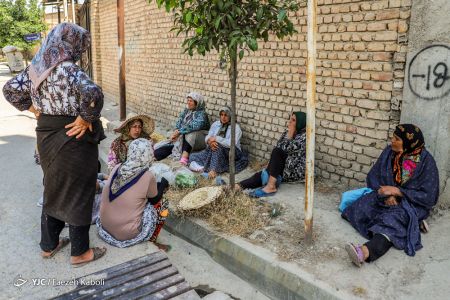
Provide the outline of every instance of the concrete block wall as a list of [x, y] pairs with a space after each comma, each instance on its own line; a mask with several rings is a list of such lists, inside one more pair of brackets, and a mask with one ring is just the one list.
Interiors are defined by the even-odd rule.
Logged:
[[[386, 145], [393, 127], [399, 122], [401, 106], [411, 4], [411, 0], [318, 0], [318, 7], [317, 131], [316, 160], [318, 175], [353, 186], [361, 185], [370, 167]], [[185, 105], [185, 95], [192, 90], [200, 91], [207, 99], [207, 110], [214, 121], [220, 107], [229, 102], [229, 85], [227, 71], [220, 68], [217, 52], [204, 57], [198, 56], [190, 57], [181, 51], [182, 38], [169, 31], [172, 25], [172, 17], [146, 1], [135, 1], [127, 0], [125, 4], [126, 75], [127, 103], [139, 111], [147, 113], [166, 126], [173, 126], [177, 116]], [[298, 31], [294, 36], [281, 41], [272, 36], [267, 43], [260, 42], [258, 51], [244, 58], [239, 64], [237, 116], [244, 133], [243, 144], [253, 157], [268, 159], [273, 146], [285, 127], [290, 112], [297, 110], [306, 111], [306, 4], [302, 3], [301, 9], [291, 17]], [[95, 45], [98, 49], [94, 63], [96, 78], [102, 86], [107, 98], [118, 101], [117, 18], [115, 0], [97, 1], [99, 39]]]

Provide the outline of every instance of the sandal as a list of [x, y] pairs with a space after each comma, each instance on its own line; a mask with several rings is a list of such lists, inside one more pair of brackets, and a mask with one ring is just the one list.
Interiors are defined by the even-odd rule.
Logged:
[[428, 223], [424, 220], [422, 220], [419, 224], [420, 231], [425, 234], [426, 233], [430, 232], [429, 231], [429, 227]]
[[349, 244], [346, 244], [345, 249], [347, 252], [351, 260], [357, 267], [361, 267], [364, 262], [364, 256], [361, 246], [355, 246], [355, 245], [351, 243], [347, 243]]
[[107, 249], [103, 247], [102, 248], [98, 247], [94, 247], [93, 249], [92, 247], [93, 252], [93, 256], [92, 260], [87, 261], [79, 263], [72, 263], [72, 267], [76, 268], [81, 267], [98, 259], [104, 256], [106, 252]]
[[275, 192], [267, 193], [262, 189], [264, 188], [259, 188], [253, 191], [254, 192], [249, 193], [249, 196], [253, 198], [257, 198], [273, 196], [277, 193]]
[[67, 237], [63, 237], [59, 242], [56, 248], [50, 252], [50, 255], [46, 256], [41, 256], [45, 259], [49, 259], [51, 258], [62, 249], [70, 243], [70, 239]]

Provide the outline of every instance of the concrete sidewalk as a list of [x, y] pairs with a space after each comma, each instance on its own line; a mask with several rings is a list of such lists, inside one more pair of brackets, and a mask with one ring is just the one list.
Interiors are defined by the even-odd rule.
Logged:
[[[365, 241], [341, 216], [337, 208], [341, 192], [346, 188], [319, 181], [316, 186], [314, 207], [314, 245], [308, 246], [303, 241], [303, 212], [304, 184], [283, 184], [275, 197], [265, 200], [274, 203], [280, 203], [284, 208], [282, 215], [272, 220], [268, 226], [247, 237], [227, 236], [216, 231], [201, 220], [190, 218], [182, 220], [173, 217], [169, 218], [166, 226], [169, 231], [206, 250], [212, 258], [257, 288], [268, 296], [275, 299], [350, 299], [354, 298], [375, 299], [448, 299], [450, 292], [450, 252], [447, 247], [450, 243], [450, 211], [441, 211], [429, 220], [431, 232], [422, 236], [423, 249], [417, 252], [416, 257], [408, 257], [404, 252], [393, 249], [375, 263], [366, 264], [360, 269], [353, 267], [344, 249], [345, 242], [361, 243]], [[108, 128], [107, 133], [108, 139], [101, 144], [101, 157], [105, 159], [111, 141], [116, 137], [110, 130], [118, 126], [118, 106], [107, 100], [103, 113], [104, 123]], [[238, 179], [248, 176], [251, 172], [247, 170], [237, 175]], [[157, 127], [157, 131], [164, 134], [169, 129]]]

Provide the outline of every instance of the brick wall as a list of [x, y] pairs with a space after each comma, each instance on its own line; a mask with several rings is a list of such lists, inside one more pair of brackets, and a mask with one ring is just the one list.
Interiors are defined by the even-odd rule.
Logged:
[[[352, 185], [358, 185], [363, 181], [371, 165], [385, 146], [392, 128], [398, 123], [400, 114], [411, 0], [379, 0], [375, 1], [341, 0], [319, 0], [318, 14], [317, 127], [316, 163], [319, 176]], [[207, 98], [207, 111], [215, 119], [220, 106], [229, 101], [229, 85], [227, 72], [219, 68], [218, 56], [215, 52], [205, 57], [184, 55], [180, 47], [182, 39], [169, 32], [173, 20], [162, 10], [157, 9], [154, 3], [127, 0], [125, 4], [126, 66], [127, 103], [140, 112], [146, 112], [164, 125], [172, 125], [185, 104], [185, 94], [192, 90], [200, 91]], [[268, 159], [273, 145], [284, 129], [290, 112], [296, 110], [305, 111], [306, 85], [306, 8], [304, 3], [302, 8], [291, 17], [299, 33], [280, 42], [273, 37], [266, 43], [259, 42], [259, 51], [239, 62], [238, 97], [238, 119], [244, 132], [243, 145], [255, 157]], [[99, 39], [95, 45], [98, 49], [94, 64], [106, 97], [118, 101], [118, 78], [116, 0], [98, 0], [98, 23]]]

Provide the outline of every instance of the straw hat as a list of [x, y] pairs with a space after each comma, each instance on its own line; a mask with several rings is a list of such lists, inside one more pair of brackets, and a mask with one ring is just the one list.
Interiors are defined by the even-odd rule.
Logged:
[[186, 210], [197, 209], [210, 203], [218, 199], [222, 195], [223, 191], [222, 187], [218, 186], [213, 187], [205, 187], [197, 189], [193, 191], [188, 194], [179, 202], [178, 207], [182, 210]]
[[132, 124], [133, 122], [137, 120], [141, 120], [143, 124], [143, 132], [149, 135], [151, 135], [153, 132], [155, 128], [155, 124], [154, 120], [150, 117], [149, 116], [140, 114], [141, 115], [138, 115], [132, 116], [126, 119], [118, 128], [114, 129], [115, 132], [120, 133], [128, 134], [128, 132], [125, 132], [128, 124]]

